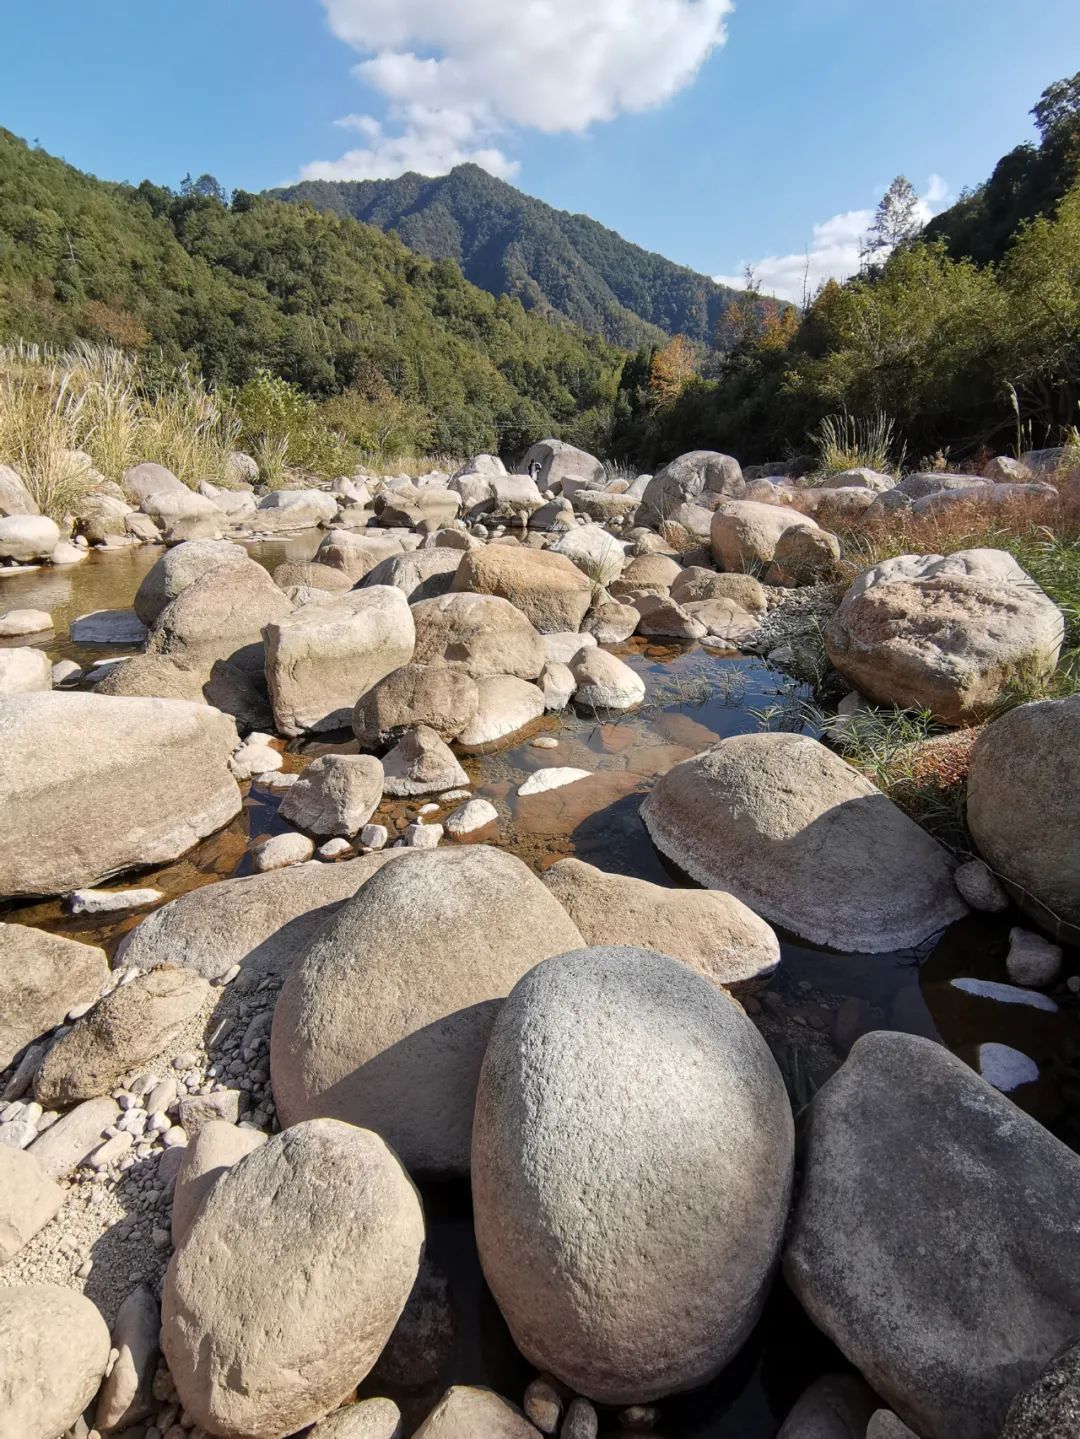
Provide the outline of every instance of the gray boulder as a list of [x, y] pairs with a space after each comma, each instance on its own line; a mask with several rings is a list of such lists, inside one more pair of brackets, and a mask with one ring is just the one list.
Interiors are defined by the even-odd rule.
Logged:
[[275, 1009], [271, 1045], [271, 1075], [275, 1101], [284, 1126], [321, 1114], [372, 1127], [382, 1133], [412, 1172], [439, 1175], [467, 1173], [476, 1080], [491, 1026], [502, 999], [528, 967], [549, 955], [580, 945], [580, 934], [560, 905], [520, 860], [485, 845], [430, 852], [409, 851], [373, 877], [326, 925], [290, 971]]
[[713, 507], [721, 496], [738, 496], [744, 492], [745, 484], [741, 467], [731, 456], [711, 451], [693, 451], [678, 457], [654, 475], [645, 488], [639, 508], [639, 523], [659, 528], [663, 523], [670, 521], [677, 510], [684, 505], [696, 505], [707, 509]]
[[44, 1170], [36, 1157], [26, 1151], [0, 1143], [0, 1269], [55, 1216], [64, 1202], [65, 1192]]
[[128, 868], [167, 863], [228, 822], [241, 808], [241, 794], [226, 764], [237, 742], [233, 720], [206, 706], [169, 700], [116, 698], [91, 694], [55, 693], [14, 696], [0, 704], [0, 794], [6, 823], [0, 836], [0, 895], [48, 895], [89, 887]]
[[53, 1044], [34, 1080], [34, 1096], [46, 1106], [59, 1107], [107, 1094], [119, 1085], [123, 1077], [153, 1059], [173, 1042], [209, 999], [212, 991], [204, 979], [189, 970], [162, 968], [115, 989]]
[[382, 798], [384, 780], [383, 767], [376, 757], [364, 755], [331, 755], [318, 757], [306, 767], [297, 781], [286, 792], [279, 809], [282, 818], [316, 836], [355, 835], [368, 822]]
[[274, 529], [297, 529], [332, 523], [338, 512], [337, 498], [319, 490], [304, 489], [300, 490], [279, 490], [270, 492], [259, 500], [254, 520], [256, 524]]
[[9, 1067], [27, 1045], [62, 1023], [69, 1010], [98, 1000], [110, 972], [104, 950], [21, 924], [0, 924], [0, 1070]]
[[816, 533], [820, 528], [812, 518], [798, 513], [788, 507], [745, 500], [725, 500], [713, 514], [710, 526], [710, 542], [713, 559], [722, 570], [749, 573], [761, 570], [774, 559], [778, 545], [794, 528]]
[[979, 853], [1010, 889], [1020, 906], [1050, 932], [1071, 943], [1080, 942], [1080, 841], [1076, 821], [1077, 797], [1080, 793], [1080, 695], [1059, 701], [1046, 701], [1016, 707], [986, 726], [972, 747], [967, 790], [967, 819]]
[[387, 675], [412, 660], [416, 634], [412, 613], [402, 591], [389, 586], [356, 590], [320, 605], [310, 605], [266, 625], [266, 676], [278, 731], [286, 735], [348, 727], [356, 700]]
[[0, 518], [0, 558], [23, 562], [31, 562], [49, 559], [60, 539], [60, 531], [54, 521], [43, 515], [21, 513]]
[[390, 557], [401, 554], [402, 546], [399, 540], [383, 536], [379, 537], [355, 534], [345, 529], [330, 529], [321, 542], [315, 556], [316, 562], [340, 569], [356, 584], [380, 563]]
[[[1073, 1343], [1052, 1361], [1039, 1377], [1018, 1393], [1010, 1404], [1000, 1439], [1069, 1439], [1080, 1432], [1080, 1343]], [[903, 1439], [899, 1436], [882, 1434], [879, 1439]]]
[[362, 747], [380, 750], [419, 724], [430, 727], [445, 741], [453, 740], [475, 716], [479, 700], [476, 682], [466, 670], [456, 665], [435, 664], [431, 665], [409, 664], [401, 667], [380, 681], [358, 699], [352, 715], [353, 730]]
[[265, 1143], [267, 1136], [259, 1130], [212, 1118], [203, 1124], [184, 1151], [176, 1177], [171, 1208], [171, 1231], [174, 1248], [182, 1243], [208, 1195], [219, 1179], [241, 1159]]
[[16, 515], [36, 515], [41, 511], [17, 471], [7, 464], [0, 464], [0, 518]]
[[546, 706], [545, 692], [538, 685], [510, 676], [489, 676], [477, 680], [478, 703], [475, 715], [457, 736], [457, 742], [463, 747], [469, 749], [481, 747], [509, 735], [515, 734], [543, 714]]
[[644, 681], [630, 666], [608, 651], [597, 646], [581, 650], [570, 666], [576, 685], [575, 702], [584, 708], [622, 710], [634, 707], [645, 698], [646, 688]]
[[153, 462], [143, 462], [127, 470], [122, 477], [123, 488], [136, 504], [140, 504], [150, 496], [169, 494], [183, 497], [192, 493], [184, 483], [165, 467]]
[[160, 611], [150, 628], [146, 654], [168, 658], [176, 664], [207, 678], [216, 661], [222, 660], [252, 676], [261, 676], [263, 668], [263, 627], [289, 615], [290, 603], [265, 569], [245, 556], [244, 561], [215, 566], [197, 577]]
[[394, 1154], [376, 1134], [324, 1118], [278, 1133], [219, 1178], [169, 1265], [163, 1291], [162, 1335], [165, 1358], [185, 1410], [211, 1432], [245, 1436], [288, 1435], [325, 1416], [350, 1396], [385, 1346], [416, 1280], [425, 1240], [420, 1199]]
[[0, 1434], [5, 1439], [56, 1439], [74, 1426], [97, 1391], [110, 1357], [109, 1329], [94, 1303], [71, 1288], [37, 1284], [0, 1288]]
[[924, 1439], [996, 1439], [1012, 1399], [1076, 1336], [1080, 1297], [1080, 1158], [942, 1047], [921, 1037], [878, 1031], [858, 1039], [844, 1065], [815, 1095], [805, 1119], [803, 1178], [784, 1261], [786, 1280], [816, 1325], [826, 1333], [905, 1423]]
[[415, 663], [459, 664], [475, 678], [491, 675], [510, 675], [530, 681], [538, 678], [548, 660], [541, 636], [525, 615], [506, 599], [491, 595], [453, 593], [418, 603], [411, 608], [416, 630]]
[[159, 558], [142, 579], [134, 600], [135, 613], [145, 626], [151, 626], [165, 607], [185, 589], [211, 570], [222, 567], [243, 568], [252, 562], [243, 548], [228, 541], [191, 541], [174, 546]]
[[361, 586], [388, 585], [401, 590], [410, 604], [449, 593], [454, 586], [454, 577], [462, 559], [461, 550], [441, 547], [433, 548], [390, 557], [381, 561], [360, 581]]
[[475, 1227], [484, 1274], [519, 1348], [531, 1362], [593, 1400], [613, 1404], [640, 1403], [706, 1383], [735, 1356], [760, 1314], [775, 1271], [790, 1197], [794, 1127], [782, 1078], [762, 1037], [732, 1000], [676, 960], [643, 950], [616, 948], [570, 952], [535, 967], [517, 983], [493, 1028], [478, 1089], [471, 1161]]
[[826, 1374], [813, 1382], [801, 1396], [785, 1420], [776, 1439], [867, 1439], [867, 1426], [877, 1407], [878, 1401], [869, 1386], [856, 1374]]
[[450, 789], [469, 784], [468, 776], [450, 749], [430, 726], [421, 724], [406, 732], [398, 743], [386, 755], [383, 760], [385, 793], [397, 797], [408, 797]]
[[567, 911], [589, 947], [625, 946], [656, 951], [680, 960], [715, 985], [739, 993], [761, 986], [780, 964], [780, 946], [773, 929], [737, 899], [718, 890], [670, 889], [628, 876], [608, 873], [572, 857], [550, 866], [542, 874], [543, 881]]
[[602, 488], [605, 478], [604, 465], [592, 455], [561, 440], [549, 438], [535, 444], [528, 450], [519, 467], [520, 473], [526, 475], [533, 473], [534, 465], [539, 464], [539, 470], [536, 474], [536, 484], [539, 491], [553, 490], [559, 493], [571, 494], [576, 486], [582, 488]]
[[159, 1353], [160, 1308], [153, 1289], [140, 1283], [125, 1299], [119, 1309], [113, 1329], [112, 1344], [116, 1358], [99, 1394], [95, 1416], [95, 1426], [102, 1432], [127, 1429], [139, 1421], [156, 1414], [158, 1406], [152, 1391]]
[[864, 777], [816, 740], [791, 734], [765, 733], [734, 736], [675, 766], [660, 779], [642, 806], [642, 817], [656, 845], [699, 883], [728, 891], [770, 921], [810, 941], [845, 951], [877, 953], [919, 944], [967, 911], [952, 881], [953, 863], [948, 852]]
[[218, 981], [238, 964], [252, 987], [264, 977], [281, 977], [322, 926], [385, 862], [400, 855], [397, 850], [330, 865], [313, 863], [272, 872], [234, 878], [192, 890], [151, 913], [124, 936], [117, 951], [117, 963], [147, 971], [171, 964], [191, 970], [210, 981]]

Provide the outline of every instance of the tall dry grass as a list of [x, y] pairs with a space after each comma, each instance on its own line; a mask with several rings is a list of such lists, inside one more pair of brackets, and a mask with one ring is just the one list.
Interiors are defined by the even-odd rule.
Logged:
[[150, 386], [137, 359], [113, 348], [81, 342], [66, 350], [20, 344], [0, 349], [0, 461], [16, 468], [42, 511], [58, 519], [70, 512], [82, 496], [100, 486], [102, 478], [120, 484], [125, 471], [141, 461], [159, 462], [193, 488], [204, 478], [221, 483], [227, 478], [229, 453], [235, 448], [240, 426], [212, 392], [185, 368], [168, 371]]

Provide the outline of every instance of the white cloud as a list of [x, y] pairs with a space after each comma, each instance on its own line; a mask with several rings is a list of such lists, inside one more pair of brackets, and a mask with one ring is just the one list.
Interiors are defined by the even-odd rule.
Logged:
[[725, 22], [734, 0], [335, 0], [322, 0], [332, 32], [364, 56], [353, 72], [387, 103], [387, 118], [377, 131], [367, 127], [368, 116], [347, 116], [337, 123], [362, 132], [370, 143], [334, 160], [316, 161], [304, 168], [303, 178], [339, 179], [397, 175], [408, 169], [437, 175], [468, 159], [505, 178], [518, 168], [496, 143], [519, 127], [550, 133], [582, 133], [592, 124], [660, 105], [692, 81], [711, 52], [726, 40]]
[[[863, 243], [874, 220], [875, 208], [867, 208], [841, 213], [813, 226], [812, 237], [803, 251], [780, 256], [768, 256], [753, 262], [754, 273], [763, 293], [800, 303], [805, 291], [812, 295], [819, 285], [830, 278], [845, 280], [859, 271]], [[918, 215], [924, 224], [942, 208], [948, 197], [948, 185], [938, 174], [930, 175], [925, 193], [919, 198]], [[716, 275], [717, 283], [742, 287], [746, 281], [742, 272], [737, 275]]]

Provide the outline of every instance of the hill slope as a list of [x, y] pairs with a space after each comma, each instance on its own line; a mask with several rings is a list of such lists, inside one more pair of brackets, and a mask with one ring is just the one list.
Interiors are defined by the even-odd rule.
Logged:
[[229, 209], [209, 198], [181, 197], [147, 182], [137, 187], [99, 182], [0, 129], [0, 342], [17, 339], [65, 344], [80, 336], [139, 348], [160, 347], [166, 362], [194, 362], [209, 380], [240, 384], [264, 366], [317, 395], [335, 394], [366, 374], [433, 416], [432, 444], [452, 450], [518, 449], [549, 432], [563, 433], [595, 406], [611, 403], [622, 356], [599, 338], [526, 312], [514, 299], [496, 299], [464, 281], [455, 266], [421, 258], [392, 237], [355, 221], [239, 193]]
[[559, 211], [497, 179], [473, 164], [465, 164], [436, 179], [409, 172], [398, 179], [356, 182], [309, 181], [269, 193], [275, 197], [354, 218], [397, 233], [408, 247], [432, 258], [456, 260], [468, 280], [493, 294], [517, 296], [530, 309], [552, 311], [617, 344], [633, 348], [677, 333], [711, 346], [723, 311], [737, 292], [635, 245], [586, 216]]

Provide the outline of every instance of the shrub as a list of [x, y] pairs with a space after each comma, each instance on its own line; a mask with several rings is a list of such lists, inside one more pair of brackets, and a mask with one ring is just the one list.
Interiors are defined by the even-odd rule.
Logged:
[[347, 442], [324, 422], [314, 401], [291, 382], [261, 369], [254, 377], [228, 397], [242, 447], [251, 452], [259, 465], [262, 479], [271, 486], [280, 485], [287, 469], [299, 469], [319, 477], [331, 477], [351, 466], [353, 455]]

